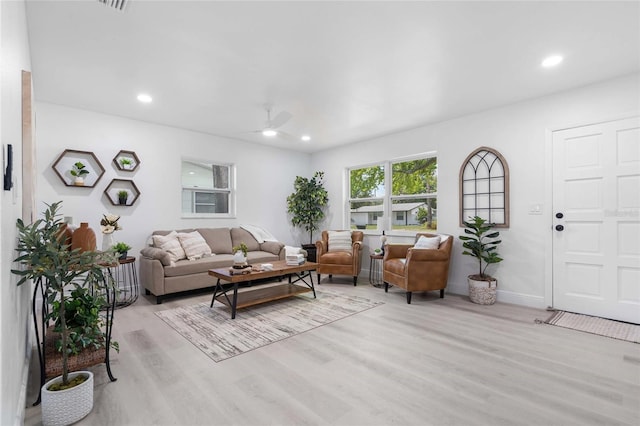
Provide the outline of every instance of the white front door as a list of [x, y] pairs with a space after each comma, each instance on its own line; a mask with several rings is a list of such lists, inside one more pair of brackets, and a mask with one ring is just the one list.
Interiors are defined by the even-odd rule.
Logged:
[[640, 323], [640, 117], [638, 117], [553, 132], [553, 308], [636, 323]]

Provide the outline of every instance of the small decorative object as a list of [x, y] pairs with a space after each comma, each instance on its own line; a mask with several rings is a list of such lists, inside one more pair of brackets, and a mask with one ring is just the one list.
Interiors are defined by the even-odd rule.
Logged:
[[123, 260], [127, 258], [128, 252], [131, 248], [132, 247], [123, 242], [119, 242], [112, 246], [112, 250], [113, 250], [120, 254], [119, 259]]
[[100, 223], [103, 236], [102, 251], [107, 251], [111, 249], [114, 244], [113, 236], [113, 232], [117, 231], [122, 229], [119, 223], [120, 216], [112, 214], [107, 214], [103, 216]]
[[[468, 275], [469, 292], [470, 300], [475, 303], [486, 305], [494, 304], [496, 300], [497, 284], [497, 280], [486, 273], [486, 268], [491, 264], [498, 263], [503, 260], [496, 251], [497, 245], [501, 243], [501, 240], [497, 240], [499, 233], [498, 231], [492, 232], [493, 224], [487, 223], [485, 219], [475, 216], [464, 222], [465, 227], [464, 231], [466, 235], [458, 236], [463, 242], [463, 255], [469, 255], [474, 257], [478, 260], [479, 266], [478, 274]], [[483, 268], [483, 260], [485, 264]]]
[[120, 205], [127, 205], [128, 191], [124, 190], [121, 190], [117, 192], [118, 197], [118, 201]]
[[120, 157], [118, 160], [119, 163], [123, 169], [127, 170], [131, 170], [133, 167], [133, 163], [132, 159], [125, 157]]
[[87, 222], [81, 222], [80, 227], [73, 232], [71, 242], [72, 240], [71, 248], [72, 250], [76, 249], [80, 249], [80, 252], [90, 252], [96, 250], [96, 235], [92, 228], [90, 228]]
[[380, 254], [383, 255], [385, 250], [384, 247], [387, 240], [384, 229], [380, 238], [381, 243]]
[[234, 254], [233, 258], [234, 262], [234, 267], [247, 267], [247, 256], [248, 248], [245, 243], [242, 243], [238, 246], [233, 247]]
[[74, 185], [79, 186], [84, 186], [84, 177], [90, 173], [86, 168], [86, 166], [80, 161], [76, 161], [78, 162], [74, 163], [72, 169], [70, 170], [70, 174], [75, 177]]

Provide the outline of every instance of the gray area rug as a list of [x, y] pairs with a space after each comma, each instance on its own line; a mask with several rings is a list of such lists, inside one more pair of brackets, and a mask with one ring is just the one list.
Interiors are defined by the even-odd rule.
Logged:
[[561, 311], [557, 311], [544, 323], [604, 336], [636, 343], [640, 343], [640, 325], [628, 323], [591, 316]]
[[362, 297], [352, 296], [316, 289], [317, 299], [314, 299], [311, 293], [238, 310], [235, 320], [230, 319], [230, 309], [217, 301], [212, 309], [209, 302], [155, 312], [159, 317], [213, 360], [218, 362], [309, 330], [322, 326], [383, 304]]

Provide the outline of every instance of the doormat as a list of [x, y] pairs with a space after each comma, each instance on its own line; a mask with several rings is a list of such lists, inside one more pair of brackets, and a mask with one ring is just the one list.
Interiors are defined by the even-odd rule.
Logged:
[[345, 318], [383, 304], [358, 296], [351, 296], [333, 292], [316, 290], [317, 298], [310, 297], [308, 292], [305, 296], [295, 296], [288, 299], [258, 305], [238, 310], [235, 320], [230, 318], [230, 308], [217, 302], [212, 309], [209, 302], [155, 312], [155, 314], [213, 360], [218, 362], [313, 329]]
[[618, 321], [580, 314], [577, 314], [564, 311], [556, 311], [545, 323], [562, 327], [617, 339], [636, 343], [640, 343], [640, 325]]

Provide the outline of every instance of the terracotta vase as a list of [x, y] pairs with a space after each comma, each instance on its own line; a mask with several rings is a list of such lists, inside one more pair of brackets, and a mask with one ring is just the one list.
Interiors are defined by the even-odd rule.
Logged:
[[57, 237], [63, 245], [68, 245], [70, 250], [71, 249], [72, 243], [72, 236], [73, 232], [68, 225], [69, 224], [63, 223], [60, 227], [59, 231], [58, 232]]
[[72, 235], [72, 249], [80, 248], [81, 252], [88, 251], [96, 251], [96, 235], [92, 228], [90, 228], [86, 222], [82, 222], [79, 228], [74, 231]]

